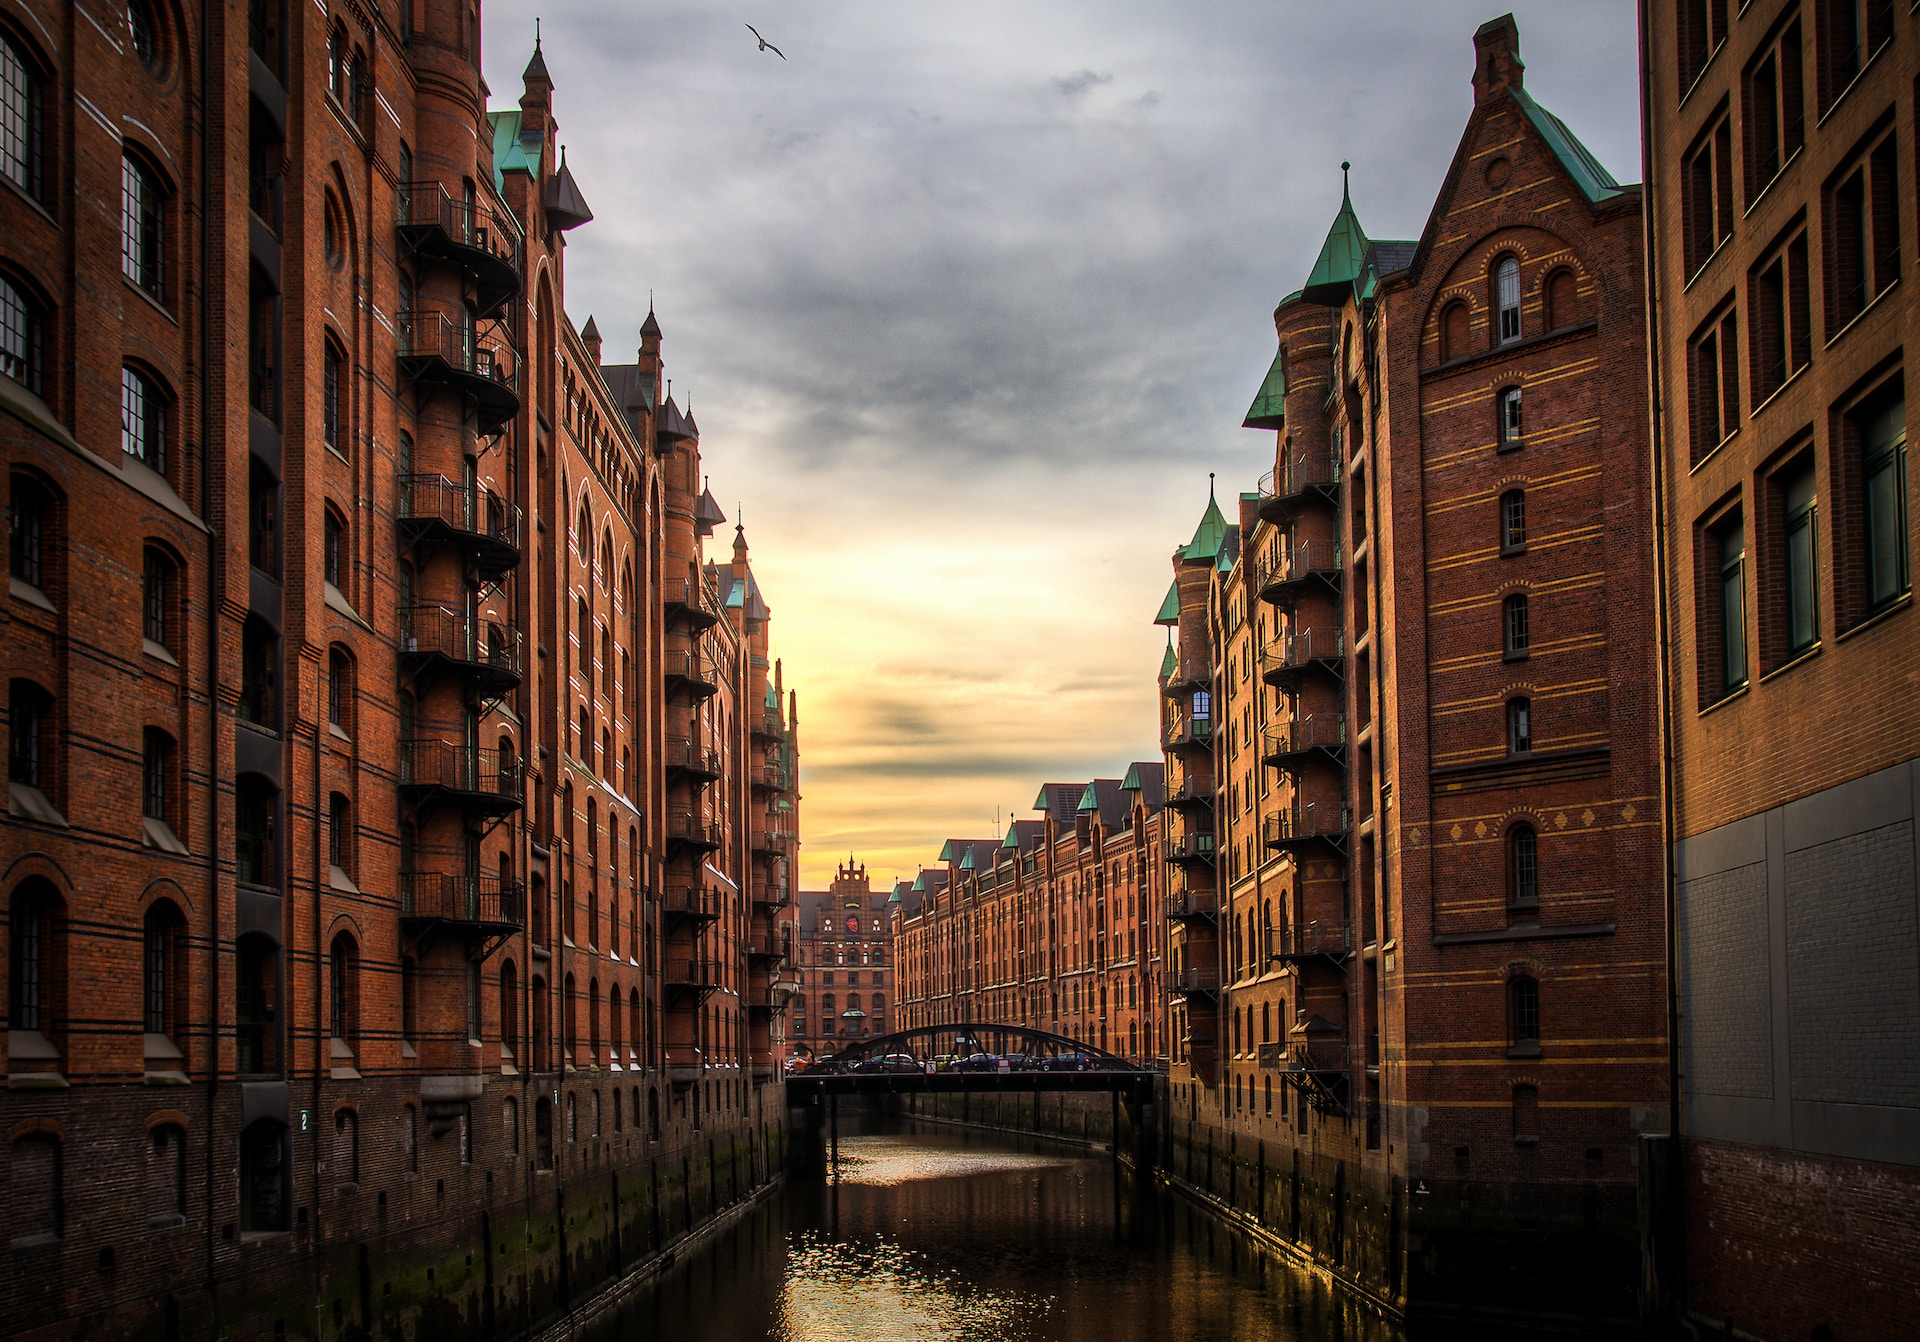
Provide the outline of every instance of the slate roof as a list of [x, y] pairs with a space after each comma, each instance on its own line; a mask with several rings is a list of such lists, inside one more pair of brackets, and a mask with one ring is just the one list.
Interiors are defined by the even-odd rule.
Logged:
[[1078, 802], [1085, 789], [1085, 784], [1059, 783], [1049, 783], [1042, 786], [1033, 804], [1033, 808], [1048, 813], [1061, 827], [1071, 827], [1077, 813]]
[[1165, 761], [1139, 761], [1131, 764], [1120, 786], [1125, 791], [1137, 792], [1140, 800], [1150, 812], [1158, 811], [1165, 805]]
[[653, 411], [654, 375], [644, 371], [636, 364], [609, 365], [601, 364], [600, 373], [616, 405], [621, 409], [632, 431], [637, 435], [643, 433], [643, 418]]
[[546, 183], [544, 200], [545, 212], [556, 228], [563, 231], [572, 229], [592, 220], [594, 216], [568, 166], [563, 152], [562, 160], [556, 173]]

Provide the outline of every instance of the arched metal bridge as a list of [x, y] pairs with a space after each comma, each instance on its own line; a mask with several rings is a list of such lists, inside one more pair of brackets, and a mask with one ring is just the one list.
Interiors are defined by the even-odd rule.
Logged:
[[1154, 1074], [1118, 1056], [1064, 1036], [1016, 1026], [982, 1023], [956, 1023], [901, 1031], [852, 1044], [787, 1078], [789, 1103], [805, 1103], [814, 1097], [844, 1094], [931, 1093], [1024, 1093], [1046, 1091], [1105, 1091], [1145, 1100], [1150, 1096]]

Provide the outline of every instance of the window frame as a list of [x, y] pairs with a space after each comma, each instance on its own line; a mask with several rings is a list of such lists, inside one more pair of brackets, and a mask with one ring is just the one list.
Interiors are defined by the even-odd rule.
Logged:
[[1523, 757], [1532, 755], [1533, 745], [1531, 726], [1531, 696], [1519, 695], [1506, 700], [1505, 713], [1508, 754], [1513, 757]]
[[1502, 493], [1498, 501], [1499, 548], [1502, 555], [1511, 555], [1525, 552], [1527, 542], [1525, 488], [1513, 488]]
[[171, 463], [168, 454], [168, 420], [172, 399], [157, 379], [137, 365], [127, 363], [122, 366], [121, 391], [121, 443], [123, 455], [166, 479]]
[[1496, 451], [1503, 452], [1517, 450], [1525, 444], [1523, 386], [1511, 385], [1501, 388], [1496, 394]]
[[121, 183], [121, 269], [124, 279], [163, 306], [168, 300], [166, 277], [166, 211], [170, 194], [158, 169], [130, 144], [123, 147]]
[[1501, 599], [1502, 624], [1501, 629], [1503, 660], [1510, 661], [1524, 660], [1529, 658], [1531, 642], [1529, 593], [1523, 591], [1509, 593]]
[[1492, 273], [1494, 294], [1494, 328], [1496, 348], [1511, 345], [1524, 338], [1524, 293], [1519, 258], [1512, 253], [1504, 253], [1495, 259]]
[[[49, 310], [35, 289], [14, 273], [0, 272], [0, 375], [11, 377], [36, 396], [44, 396], [45, 347]], [[10, 347], [15, 334], [20, 346], [17, 351]]]

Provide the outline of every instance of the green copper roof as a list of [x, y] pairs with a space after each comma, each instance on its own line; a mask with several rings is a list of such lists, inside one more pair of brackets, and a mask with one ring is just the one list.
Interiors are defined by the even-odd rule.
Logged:
[[1160, 625], [1177, 625], [1179, 617], [1179, 600], [1178, 583], [1176, 578], [1170, 585], [1165, 597], [1153, 622]]
[[1017, 849], [1018, 845], [1016, 823], [1010, 823], [1007, 833], [1001, 846], [1004, 849], [1008, 848]]
[[1177, 654], [1170, 642], [1165, 651], [1159, 674], [1159, 678], [1164, 681], [1175, 671], [1178, 663]]
[[963, 871], [970, 871], [975, 869], [974, 856], [974, 849], [970, 844], [959, 865], [959, 869]]
[[912, 884], [911, 889], [918, 892], [925, 892], [925, 881], [924, 872], [920, 872], [916, 877]]
[[1343, 201], [1301, 295], [1311, 302], [1329, 305], [1341, 303], [1362, 279], [1367, 268], [1367, 239], [1352, 207], [1349, 193], [1343, 187]]
[[1051, 809], [1047, 789], [1043, 786], [1032, 805], [1034, 809], [1044, 811]]
[[1089, 784], [1080, 799], [1076, 811], [1083, 813], [1097, 810], [1098, 804], [1093, 785]]
[[494, 136], [495, 189], [504, 192], [504, 173], [510, 170], [523, 170], [539, 179], [542, 142], [537, 138], [530, 143], [523, 141], [520, 134], [521, 114], [518, 109], [488, 113]]
[[1279, 350], [1243, 422], [1243, 427], [1257, 429], [1278, 430], [1284, 426], [1285, 371], [1284, 366], [1284, 350]]
[[1121, 791], [1141, 791], [1142, 785], [1139, 776], [1139, 766], [1137, 762], [1131, 765], [1120, 785]]
[[1202, 560], [1213, 559], [1218, 556], [1226, 538], [1228, 527], [1225, 517], [1219, 509], [1210, 485], [1210, 493], [1208, 506], [1191, 540], [1181, 553], [1184, 560]]
[[956, 849], [957, 841], [950, 839], [944, 843], [937, 859], [942, 862], [952, 862]]
[[1539, 105], [1520, 86], [1510, 86], [1509, 91], [1546, 142], [1592, 204], [1599, 204], [1622, 194], [1621, 186], [1559, 118]]

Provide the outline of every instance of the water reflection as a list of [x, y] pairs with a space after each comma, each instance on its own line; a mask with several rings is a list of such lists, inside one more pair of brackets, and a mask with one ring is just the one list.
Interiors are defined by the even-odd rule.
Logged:
[[693, 1342], [765, 1338], [777, 1342], [1247, 1342], [1392, 1342], [1398, 1335], [1319, 1282], [1258, 1254], [1195, 1209], [1119, 1178], [1111, 1161], [1066, 1148], [921, 1125], [908, 1130], [842, 1137], [839, 1181], [794, 1183], [708, 1245], [684, 1253], [679, 1263], [591, 1336], [597, 1339], [666, 1337]]

